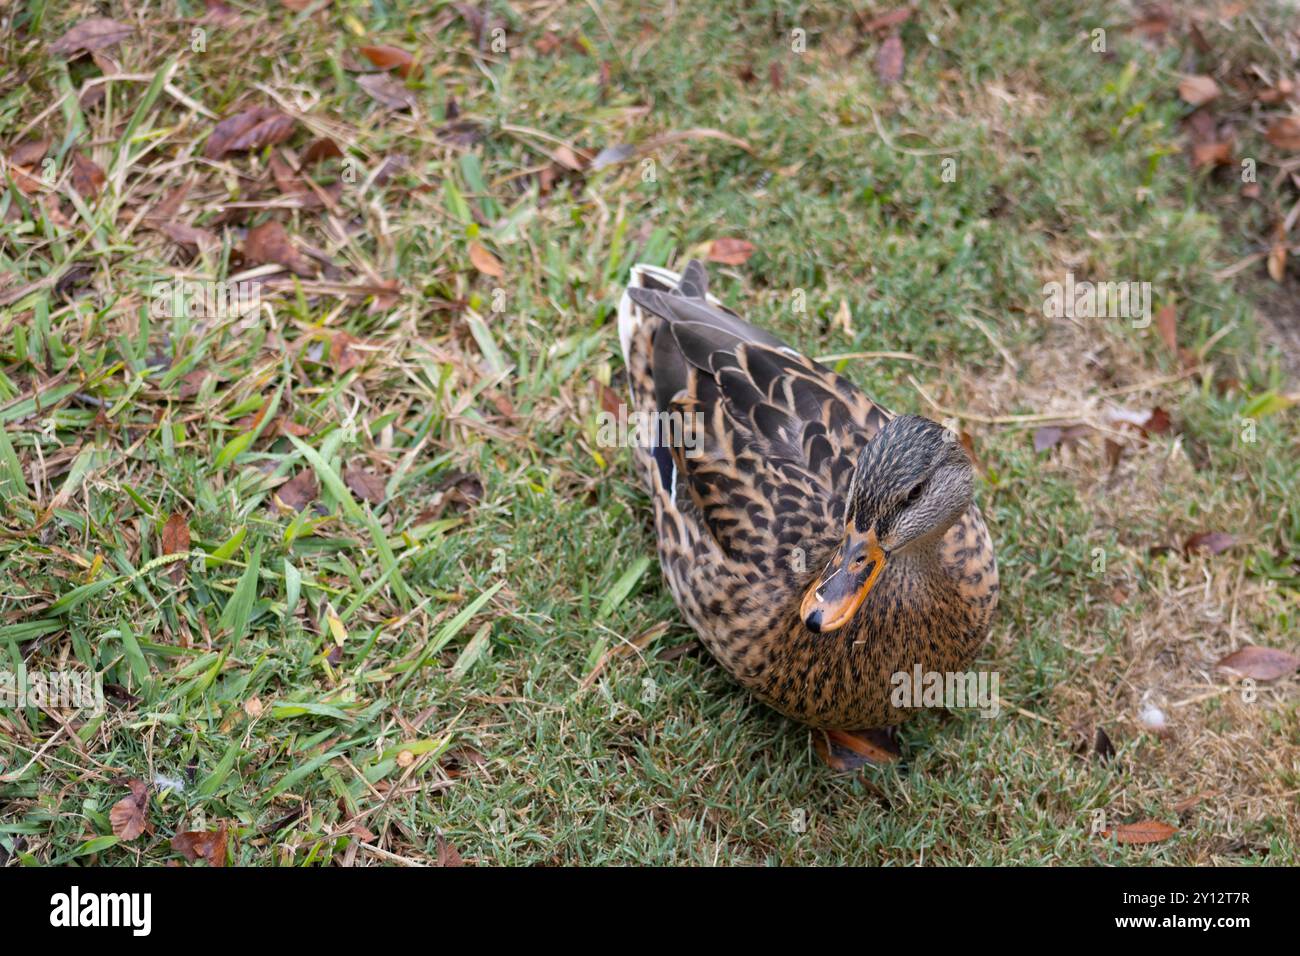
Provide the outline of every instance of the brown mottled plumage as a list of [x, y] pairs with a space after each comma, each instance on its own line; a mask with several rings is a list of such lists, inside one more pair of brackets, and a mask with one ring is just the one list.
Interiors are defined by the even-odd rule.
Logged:
[[[701, 427], [671, 448], [636, 448], [635, 461], [652, 495], [662, 568], [680, 610], [713, 655], [739, 682], [781, 713], [815, 727], [852, 730], [897, 724], [909, 714], [890, 705], [891, 676], [901, 671], [964, 671], [987, 635], [999, 589], [991, 539], [978, 509], [970, 500], [969, 462], [949, 432], [921, 418], [893, 415], [870, 401], [857, 387], [726, 310], [707, 294], [707, 276], [699, 262], [691, 262], [681, 277], [654, 267], [636, 266], [620, 309], [620, 335], [627, 364], [634, 413], [696, 413]], [[847, 521], [877, 534], [890, 560], [849, 623], [827, 634], [808, 629], [799, 606], [845, 537]]]

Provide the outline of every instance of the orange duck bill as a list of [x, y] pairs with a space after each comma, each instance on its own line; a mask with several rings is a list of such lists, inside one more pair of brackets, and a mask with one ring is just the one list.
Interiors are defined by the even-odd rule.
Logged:
[[877, 540], [874, 528], [860, 533], [851, 527], [818, 580], [805, 594], [801, 604], [800, 615], [806, 627], [814, 633], [830, 632], [842, 627], [851, 620], [875, 584], [886, 563], [886, 555]]

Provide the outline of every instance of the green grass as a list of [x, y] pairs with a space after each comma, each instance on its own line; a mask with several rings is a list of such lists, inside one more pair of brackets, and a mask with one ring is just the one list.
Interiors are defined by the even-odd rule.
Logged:
[[[661, 4], [562, 4], [542, 19], [496, 6], [511, 52], [498, 55], [449, 4], [339, 0], [316, 12], [234, 2], [241, 24], [208, 26], [205, 53], [188, 49], [201, 3], [161, 21], [111, 2], [110, 15], [144, 29], [115, 52], [128, 74], [153, 77], [175, 56], [169, 83], [114, 82], [99, 104], [49, 107], [100, 69], [46, 54], [47, 44], [92, 10], [29, 2], [4, 40], [0, 144], [46, 135], [60, 180], [45, 204], [6, 180], [0, 219], [0, 422], [0, 670], [93, 670], [111, 687], [103, 716], [0, 709], [0, 862], [165, 863], [173, 832], [229, 825], [232, 861], [266, 866], [438, 860], [440, 838], [477, 863], [1295, 864], [1300, 741], [1294, 676], [1245, 701], [1213, 662], [1246, 642], [1296, 649], [1300, 483], [1295, 410], [1256, 415], [1258, 441], [1242, 443], [1240, 422], [1258, 396], [1296, 390], [1251, 304], [1264, 266], [1222, 282], [1212, 272], [1243, 257], [1271, 225], [1264, 202], [1241, 208], [1231, 180], [1189, 170], [1175, 91], [1189, 40], [1176, 29], [1162, 47], [1143, 43], [1111, 7], [985, 0], [918, 14], [900, 30], [908, 56], [904, 83], [886, 89], [872, 71], [878, 41], [837, 5], [786, 1], [689, 5], [665, 23]], [[1001, 673], [1002, 715], [925, 714], [904, 727], [902, 764], [839, 777], [816, 761], [807, 732], [748, 698], [692, 640], [657, 572], [648, 503], [623, 450], [597, 447], [598, 384], [622, 388], [613, 310], [632, 262], [680, 263], [718, 237], [744, 237], [758, 248], [743, 267], [711, 267], [720, 298], [813, 355], [905, 351], [915, 359], [842, 360], [840, 368], [890, 408], [937, 415], [912, 380], [972, 433], [985, 473], [978, 495], [995, 535], [1005, 592], [981, 665]], [[175, 276], [221, 278], [239, 273], [245, 230], [271, 216], [334, 263], [331, 282], [398, 281], [392, 303], [279, 280], [257, 322], [150, 318], [149, 284]], [[336, 212], [285, 208], [267, 168], [272, 149], [203, 160], [210, 118], [277, 101], [307, 117], [287, 144], [300, 156], [315, 134], [332, 134], [361, 174], [332, 159], [310, 172], [339, 191]], [[1080, 278], [1150, 281], [1156, 305], [1177, 304], [1179, 344], [1204, 360], [1189, 376], [1155, 332], [1100, 318], [1077, 326], [1043, 317], [1041, 285], [1071, 270]], [[1100, 438], [1035, 454], [1029, 416], [1075, 410], [1096, 424], [1105, 402], [1171, 411], [1175, 430], [1129, 446], [1109, 476]], [[347, 68], [367, 41], [417, 51], [414, 115], [380, 109]], [[697, 126], [720, 129], [753, 148], [693, 137], [585, 175], [554, 165], [560, 145], [587, 153]], [[196, 258], [135, 218], [186, 178], [194, 182], [177, 218], [222, 240]], [[128, 778], [184, 780], [151, 800], [152, 834], [118, 843], [108, 817]], [[1180, 826], [1164, 844], [1120, 847], [1090, 832], [1100, 810], [1108, 823], [1157, 818]], [[73, 202], [63, 187], [75, 146], [110, 173], [99, 197]], [[1229, 530], [1245, 543], [1211, 561], [1178, 553], [1190, 533]], [[276, 486], [309, 470], [320, 495], [302, 514], [275, 505]], [[189, 555], [161, 562], [161, 528], [172, 513], [188, 520]], [[451, 99], [482, 136], [466, 149], [439, 138]], [[1271, 51], [1212, 23], [1206, 35], [1241, 63]], [[368, 503], [342, 477], [361, 464], [383, 480], [382, 500]], [[1169, 712], [1174, 733], [1158, 738], [1136, 721], [1147, 698]], [[471, 266], [470, 243], [485, 244], [505, 266], [498, 280]], [[1101, 726], [1118, 750], [1109, 762], [1077, 750]], [[330, 354], [339, 332], [353, 336], [362, 362], [349, 368]], [[379, 185], [371, 174], [399, 153], [407, 165]], [[1089, 52], [1089, 31], [1108, 29], [1108, 55]], [[842, 299], [851, 306], [852, 335], [834, 320]], [[792, 29], [807, 31], [807, 53], [790, 52]], [[194, 395], [180, 387], [194, 371], [209, 373]]]

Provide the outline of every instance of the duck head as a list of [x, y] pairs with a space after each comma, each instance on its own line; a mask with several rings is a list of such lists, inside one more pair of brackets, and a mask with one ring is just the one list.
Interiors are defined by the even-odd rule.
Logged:
[[805, 625], [816, 634], [833, 631], [849, 623], [892, 560], [932, 547], [972, 504], [974, 479], [971, 461], [954, 433], [929, 419], [902, 414], [888, 421], [864, 447], [856, 464], [846, 498], [844, 534], [840, 544], [819, 577], [803, 596], [800, 612]]

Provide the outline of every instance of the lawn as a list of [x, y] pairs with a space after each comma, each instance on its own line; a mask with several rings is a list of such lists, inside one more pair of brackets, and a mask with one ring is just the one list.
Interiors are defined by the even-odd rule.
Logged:
[[[1288, 657], [1248, 651], [1230, 671], [1218, 663], [1248, 646], [1299, 654], [1300, 584], [1300, 268], [1286, 258], [1300, 196], [1300, 130], [1284, 136], [1300, 35], [1280, 4], [1179, 3], [1176, 17], [1137, 5], [993, 0], [921, 5], [905, 20], [885, 3], [325, 0], [163, 4], [23, 1], [4, 10], [0, 105], [0, 675], [29, 684], [50, 673], [102, 676], [102, 709], [0, 701], [0, 864], [162, 864], [194, 857], [240, 865], [545, 864], [1294, 864], [1300, 861], [1300, 692]], [[598, 442], [598, 416], [624, 389], [614, 310], [631, 265], [711, 257], [712, 290], [729, 306], [842, 372], [891, 409], [926, 414], [966, 433], [980, 470], [977, 496], [995, 538], [1004, 593], [980, 667], [1000, 674], [1001, 713], [927, 711], [902, 728], [900, 762], [839, 775], [817, 760], [807, 731], [746, 696], [694, 640], [658, 573], [649, 504], [625, 450]], [[1043, 287], [1071, 280], [1150, 283], [1150, 321], [1052, 314]], [[201, 294], [230, 279], [245, 297], [215, 305]], [[1179, 82], [1210, 75], [1219, 94], [1193, 113], [1200, 89]]]

